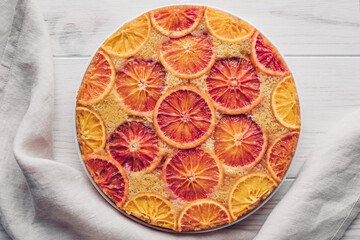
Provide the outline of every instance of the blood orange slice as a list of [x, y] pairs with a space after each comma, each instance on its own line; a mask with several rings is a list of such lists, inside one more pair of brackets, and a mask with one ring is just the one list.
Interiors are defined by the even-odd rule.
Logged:
[[150, 12], [150, 17], [152, 21], [153, 26], [161, 33], [168, 37], [175, 38], [181, 37], [193, 31], [199, 24], [204, 12], [204, 7], [196, 6], [187, 6], [174, 6], [166, 7], [154, 10]]
[[125, 66], [121, 70], [116, 73], [116, 78], [115, 85], [116, 91], [123, 104], [125, 110], [129, 113], [134, 115], [145, 116], [151, 115], [157, 101], [160, 97], [165, 84], [165, 71], [160, 63], [138, 59], [134, 59], [127, 62]]
[[207, 8], [205, 12], [205, 18], [206, 24], [211, 34], [217, 38], [223, 41], [230, 42], [235, 42], [240, 40], [251, 36], [254, 32], [254, 28], [244, 21], [240, 19], [222, 11], [216, 10], [211, 8]]
[[106, 51], [110, 54], [119, 57], [124, 58], [132, 56], [138, 52], [145, 44], [150, 37], [151, 29], [151, 23], [149, 18], [147, 14], [144, 14], [139, 17], [125, 24], [119, 29], [111, 36], [105, 41], [102, 47]]
[[228, 203], [229, 212], [234, 220], [255, 208], [260, 205], [262, 201], [266, 199], [277, 186], [276, 182], [272, 179], [270, 175], [263, 173], [256, 172], [249, 174], [243, 176], [237, 181], [229, 192]]
[[291, 132], [284, 135], [278, 137], [271, 145], [268, 150], [266, 158], [267, 168], [273, 177], [276, 181], [281, 182], [290, 164], [296, 149], [297, 144], [299, 136], [299, 132]]
[[199, 230], [208, 229], [223, 225], [231, 222], [231, 218], [228, 211], [224, 205], [214, 200], [210, 199], [202, 199], [191, 202], [185, 207], [181, 212], [178, 219], [178, 227], [179, 231], [184, 231]]
[[250, 61], [242, 58], [234, 58], [230, 59], [219, 60], [214, 64], [206, 81], [208, 92], [214, 103], [214, 106], [220, 111], [227, 114], [238, 114], [246, 112], [253, 108], [261, 101], [260, 86], [260, 81], [257, 76], [254, 68]]
[[153, 120], [155, 129], [159, 137], [172, 146], [183, 149], [196, 147], [206, 140], [214, 130], [216, 118], [215, 111], [210, 100], [204, 92], [192, 86], [185, 85], [181, 86], [177, 86], [166, 91], [159, 99], [155, 107]]
[[299, 101], [294, 81], [292, 76], [287, 76], [278, 82], [274, 88], [271, 95], [271, 107], [273, 114], [279, 123], [288, 128], [293, 129], [299, 129], [301, 124], [300, 115], [300, 110]]
[[78, 91], [77, 99], [80, 104], [85, 105], [91, 105], [99, 102], [107, 96], [112, 88], [114, 84], [115, 76], [115, 71], [114, 66], [111, 60], [107, 54], [100, 50], [95, 54], [86, 72], [84, 77], [80, 88]]
[[85, 107], [76, 107], [76, 119], [77, 137], [80, 147], [82, 153], [87, 154], [95, 152], [99, 152], [103, 150], [105, 146], [106, 142], [106, 130], [105, 125], [100, 115], [95, 111], [89, 108]]
[[102, 191], [121, 209], [124, 204], [128, 194], [128, 180], [126, 175], [123, 169], [120, 164], [110, 158], [110, 157], [98, 155], [85, 155], [84, 160], [85, 164], [91, 176]]
[[164, 197], [158, 194], [148, 192], [144, 193], [140, 193], [135, 195], [125, 203], [124, 209], [127, 213], [132, 215], [140, 219], [153, 225], [156, 225], [162, 227], [169, 228], [175, 230], [176, 228], [176, 214], [174, 209], [171, 203]]
[[199, 148], [199, 149], [180, 150], [166, 160], [163, 167], [163, 177], [169, 189], [178, 197], [184, 200], [189, 201], [208, 197], [208, 195], [212, 193], [221, 185], [223, 177], [222, 167], [216, 156]]
[[266, 150], [268, 140], [267, 135], [251, 118], [244, 115], [237, 116], [224, 116], [217, 125], [214, 134], [214, 149], [215, 153], [223, 163], [231, 167], [250, 168], [259, 163], [263, 156]]
[[196, 36], [194, 35], [187, 35], [180, 38], [174, 39], [170, 39], [163, 43], [160, 52], [159, 58], [163, 65], [166, 69], [177, 77], [189, 79], [196, 78], [201, 76], [210, 70], [215, 61], [215, 57], [214, 48], [210, 40], [207, 36], [203, 35]]
[[286, 64], [278, 52], [272, 44], [258, 32], [256, 31], [252, 37], [251, 50], [251, 60], [255, 66], [256, 66], [262, 71], [268, 74], [278, 76], [286, 74], [288, 71]]
[[109, 138], [108, 143], [109, 151], [112, 157], [122, 165], [126, 170], [135, 171], [133, 172], [140, 171], [150, 172], [160, 163], [162, 156], [162, 152], [160, 142], [155, 133], [151, 128], [147, 127], [142, 122], [133, 121], [131, 122], [127, 122], [116, 128]]

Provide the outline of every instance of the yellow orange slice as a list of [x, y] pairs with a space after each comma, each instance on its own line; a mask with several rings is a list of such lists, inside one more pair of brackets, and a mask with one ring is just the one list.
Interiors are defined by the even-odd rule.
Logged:
[[197, 146], [206, 140], [213, 131], [215, 127], [216, 117], [214, 108], [210, 100], [204, 92], [193, 86], [185, 85], [181, 85], [172, 88], [166, 91], [160, 98], [155, 106], [153, 120], [155, 129], [159, 137], [171, 146], [182, 149], [192, 148]]
[[76, 107], [76, 119], [77, 137], [80, 147], [82, 154], [86, 154], [94, 152], [99, 152], [103, 150], [106, 142], [106, 129], [103, 121], [100, 115], [95, 111], [89, 108], [85, 107]]
[[128, 193], [128, 180], [126, 175], [123, 169], [120, 164], [110, 158], [112, 157], [97, 155], [85, 155], [84, 160], [85, 164], [91, 176], [102, 191], [121, 209], [126, 200]]
[[104, 42], [102, 48], [110, 54], [119, 57], [124, 58], [132, 56], [138, 52], [145, 44], [150, 37], [151, 27], [151, 23], [149, 18], [147, 14], [144, 14], [139, 17], [125, 24]]
[[266, 160], [267, 168], [273, 177], [276, 181], [281, 182], [291, 162], [295, 152], [299, 136], [299, 132], [291, 132], [280, 136], [273, 142], [269, 148], [266, 156]]
[[301, 122], [300, 117], [300, 110], [299, 101], [294, 81], [292, 76], [288, 76], [280, 80], [274, 88], [271, 95], [271, 108], [274, 116], [280, 124], [288, 128], [293, 129], [300, 129]]
[[145, 193], [140, 193], [135, 195], [126, 202], [124, 209], [127, 213], [136, 217], [150, 224], [158, 226], [175, 230], [176, 228], [176, 214], [172, 205], [166, 198], [158, 194], [147, 192]]
[[162, 158], [162, 151], [160, 146], [160, 142], [154, 131], [150, 128], [146, 126], [141, 122], [137, 121], [131, 121], [120, 125], [110, 136], [108, 140], [108, 146], [111, 156], [123, 166], [127, 170], [136, 172], [139, 171], [151, 172], [160, 162]]
[[183, 37], [174, 39], [169, 39], [163, 43], [161, 47], [160, 52], [159, 58], [165, 68], [170, 72], [176, 76], [180, 78], [184, 78], [189, 79], [196, 78], [201, 76], [210, 70], [215, 61], [215, 55], [214, 48], [210, 40], [206, 35], [200, 35], [196, 36], [190, 34]]
[[234, 16], [224, 12], [210, 8], [206, 8], [205, 13], [205, 18], [206, 24], [211, 34], [217, 38], [223, 41], [230, 42], [235, 42], [240, 40], [251, 36], [254, 32], [254, 28], [250, 25], [244, 21]]
[[121, 100], [126, 111], [131, 114], [141, 116], [151, 116], [153, 110], [157, 101], [161, 96], [165, 83], [165, 71], [161, 64], [150, 60], [136, 59], [132, 59], [127, 62], [123, 68], [116, 73], [115, 87], [118, 95]]
[[250, 58], [254, 65], [262, 71], [268, 74], [278, 76], [284, 75], [289, 72], [285, 62], [276, 49], [270, 42], [257, 31], [252, 35], [251, 50], [251, 54]]
[[182, 6], [174, 6], [166, 7], [154, 10], [150, 12], [150, 17], [153, 25], [158, 31], [166, 36], [173, 38], [176, 38], [184, 36], [189, 33], [193, 31], [199, 24], [204, 12], [204, 7], [196, 6], [190, 6], [184, 5]]
[[231, 222], [231, 218], [228, 211], [224, 205], [212, 199], [200, 199], [190, 203], [184, 207], [179, 216], [178, 221], [178, 231], [191, 231], [208, 229], [217, 227]]
[[178, 197], [184, 200], [189, 201], [207, 197], [216, 190], [217, 190], [222, 183], [223, 173], [221, 165], [217, 158], [213, 153], [205, 151], [199, 148], [198, 149], [180, 150], [166, 160], [163, 167], [163, 176], [168, 188]]
[[82, 82], [81, 86], [78, 91], [77, 99], [79, 104], [86, 105], [90, 105], [95, 104], [99, 102], [107, 96], [111, 90], [114, 84], [115, 78], [115, 69], [113, 64], [111, 60], [107, 54], [100, 50], [95, 54], [86, 72]]
[[251, 62], [243, 58], [233, 58], [229, 59], [217, 60], [210, 72], [206, 80], [207, 89], [210, 96], [213, 101], [216, 108], [220, 111], [227, 114], [238, 114], [246, 112], [255, 107], [261, 100], [260, 85], [260, 81]]
[[257, 172], [242, 176], [233, 186], [229, 193], [228, 201], [228, 205], [229, 211], [233, 219], [235, 220], [239, 217], [252, 210], [261, 204], [271, 193], [276, 188], [277, 184], [271, 177], [271, 176], [264, 173]]
[[214, 150], [219, 159], [225, 164], [232, 167], [244, 168], [251, 168], [260, 162], [266, 150], [268, 140], [267, 135], [258, 124], [251, 119], [251, 118], [244, 115], [240, 115], [236, 116], [225, 116], [218, 123], [214, 132]]

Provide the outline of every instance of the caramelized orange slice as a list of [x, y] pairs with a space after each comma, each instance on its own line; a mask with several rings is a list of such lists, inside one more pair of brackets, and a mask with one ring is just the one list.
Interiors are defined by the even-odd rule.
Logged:
[[121, 70], [117, 71], [115, 85], [117, 94], [122, 101], [124, 109], [130, 114], [141, 116], [147, 116], [151, 115], [157, 101], [160, 97], [165, 84], [165, 71], [160, 63], [138, 59], [134, 59], [127, 62], [125, 66]]
[[171, 203], [164, 197], [158, 194], [147, 192], [145, 193], [140, 193], [135, 195], [126, 202], [124, 209], [127, 213], [136, 217], [150, 224], [158, 226], [175, 230], [176, 228], [176, 213]]
[[166, 7], [154, 10], [150, 12], [150, 17], [153, 25], [158, 31], [166, 36], [173, 38], [176, 38], [184, 36], [189, 33], [193, 31], [199, 24], [204, 12], [204, 7], [196, 6], [189, 6], [183, 5], [185, 6], [174, 6]]
[[279, 123], [288, 128], [293, 129], [300, 129], [301, 120], [300, 119], [300, 110], [299, 101], [294, 81], [292, 76], [287, 76], [278, 82], [274, 88], [271, 95], [271, 107], [273, 114]]
[[107, 54], [100, 50], [95, 54], [86, 72], [84, 77], [80, 88], [78, 91], [77, 99], [79, 104], [86, 105], [92, 105], [98, 103], [108, 95], [114, 84], [115, 76], [115, 69], [113, 64], [111, 60]]
[[246, 213], [252, 210], [261, 204], [273, 191], [277, 185], [275, 181], [268, 175], [264, 173], [260, 173], [256, 172], [242, 176], [234, 185], [230, 191], [228, 199], [228, 205], [229, 211], [233, 219], [235, 220]]
[[217, 10], [210, 8], [206, 8], [205, 14], [205, 18], [206, 24], [211, 34], [217, 38], [223, 41], [228, 42], [235, 42], [240, 40], [251, 36], [254, 32], [254, 28], [244, 21], [236, 17], [222, 11]]
[[180, 78], [184, 78], [189, 79], [200, 77], [210, 70], [215, 61], [215, 57], [214, 48], [209, 38], [204, 35], [194, 36], [196, 35], [187, 35], [180, 38], [174, 39], [170, 39], [163, 43], [160, 52], [159, 58], [165, 68], [170, 72], [176, 76]]
[[291, 162], [296, 149], [297, 144], [299, 136], [299, 132], [291, 132], [286, 134], [279, 136], [271, 145], [268, 150], [266, 158], [267, 169], [268, 169], [272, 176], [276, 181], [281, 182]]
[[233, 58], [231, 59], [227, 59], [219, 60], [214, 64], [206, 81], [208, 92], [216, 108], [220, 111], [227, 114], [238, 114], [246, 112], [253, 108], [261, 101], [260, 86], [260, 81], [255, 72], [255, 69], [249, 60], [241, 58]]
[[214, 200], [210, 199], [202, 199], [191, 202], [187, 205], [181, 212], [178, 219], [178, 231], [191, 231], [208, 229], [217, 227], [231, 222], [231, 218], [228, 211], [224, 205]]
[[135, 171], [133, 172], [140, 171], [150, 172], [160, 163], [162, 156], [162, 151], [160, 146], [160, 142], [155, 133], [151, 128], [147, 127], [142, 123], [137, 121], [132, 121], [122, 124], [117, 128], [116, 128], [109, 138], [108, 142], [109, 146], [109, 151], [112, 157], [122, 165], [126, 170]]
[[104, 42], [102, 48], [110, 54], [119, 57], [124, 58], [132, 56], [138, 52], [145, 44], [150, 37], [151, 29], [151, 23], [149, 18], [147, 14], [144, 14], [139, 17], [125, 24]]
[[172, 146], [183, 149], [196, 147], [206, 140], [214, 130], [216, 118], [215, 111], [209, 98], [200, 90], [192, 86], [184, 85], [186, 86], [177, 86], [166, 91], [160, 98], [155, 106], [153, 119], [155, 129], [159, 137]]
[[217, 189], [221, 185], [223, 177], [222, 167], [216, 156], [199, 148], [199, 149], [180, 150], [166, 160], [163, 167], [163, 173], [164, 179], [169, 189], [178, 197], [184, 200], [189, 201], [207, 197]]
[[128, 194], [128, 180], [126, 175], [123, 169], [120, 164], [110, 158], [110, 157], [98, 155], [85, 155], [84, 160], [85, 164], [91, 176], [100, 189], [121, 209], [124, 204]]
[[221, 119], [217, 125], [214, 134], [214, 149], [215, 153], [223, 163], [231, 167], [250, 168], [254, 166], [260, 162], [266, 150], [268, 139], [267, 141], [267, 136], [263, 131], [260, 126], [255, 123], [251, 118], [244, 115], [240, 115], [238, 116], [226, 116]]
[[256, 31], [252, 37], [251, 50], [251, 60], [255, 66], [259, 68], [262, 71], [268, 74], [278, 76], [286, 74], [288, 71], [287, 67], [284, 61], [274, 46], [265, 38], [258, 32]]

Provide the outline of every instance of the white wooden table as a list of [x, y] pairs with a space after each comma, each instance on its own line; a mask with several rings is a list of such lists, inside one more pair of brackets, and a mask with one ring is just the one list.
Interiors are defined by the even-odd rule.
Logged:
[[[251, 230], [258, 230], [274, 207], [290, 187], [303, 163], [311, 153], [319, 138], [325, 134], [331, 126], [345, 115], [360, 106], [360, 13], [358, 0], [255, 0], [210, 0], [206, 1], [168, 0], [63, 0], [59, 1], [39, 0], [45, 19], [49, 26], [52, 43], [56, 77], [55, 96], [55, 120], [54, 133], [56, 158], [73, 166], [80, 167], [73, 136], [73, 111], [76, 92], [91, 54], [108, 35], [117, 27], [146, 11], [172, 3], [183, 4], [195, 3], [211, 6], [228, 11], [247, 20], [264, 33], [275, 43], [283, 54], [294, 75], [299, 93], [302, 113], [302, 128], [301, 137], [292, 167], [284, 184], [274, 197], [261, 209], [245, 221], [232, 227]], [[345, 233], [344, 239], [360, 239], [360, 215]]]

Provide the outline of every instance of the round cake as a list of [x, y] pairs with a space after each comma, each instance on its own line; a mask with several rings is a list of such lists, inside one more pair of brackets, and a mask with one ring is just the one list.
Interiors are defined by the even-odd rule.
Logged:
[[93, 57], [85, 73], [77, 95], [76, 116], [77, 138], [83, 161], [91, 178], [105, 198], [113, 202], [121, 212], [143, 221], [146, 225], [165, 230], [183, 232], [216, 229], [226, 226], [251, 213], [265, 201], [283, 180], [294, 155], [300, 131], [300, 107], [293, 77], [282, 57], [274, 46], [255, 28], [243, 20], [225, 12], [208, 7], [183, 5], [166, 7], [150, 11], [125, 24], [104, 41]]

